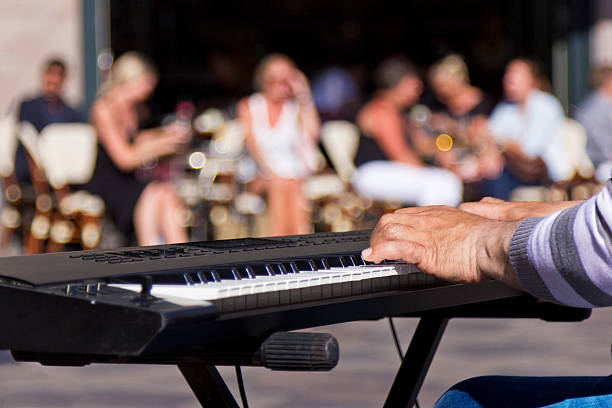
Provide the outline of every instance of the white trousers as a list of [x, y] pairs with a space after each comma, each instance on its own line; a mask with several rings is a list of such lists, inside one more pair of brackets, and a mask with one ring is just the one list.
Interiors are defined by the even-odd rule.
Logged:
[[359, 166], [351, 180], [354, 189], [360, 194], [366, 195], [376, 200], [397, 201], [407, 204], [414, 204], [418, 206], [431, 205], [446, 205], [455, 207], [461, 202], [463, 189], [461, 180], [451, 172], [444, 169], [432, 167], [418, 167], [392, 161], [372, 161]]

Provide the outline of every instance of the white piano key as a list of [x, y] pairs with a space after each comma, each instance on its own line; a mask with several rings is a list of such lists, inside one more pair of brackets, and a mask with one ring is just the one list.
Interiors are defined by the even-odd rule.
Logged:
[[[153, 284], [151, 291], [151, 295], [162, 298], [173, 299], [180, 298], [197, 301], [206, 301], [238, 296], [312, 287], [322, 285], [363, 280], [400, 274], [398, 269], [406, 266], [384, 265], [368, 265], [366, 266], [358, 266], [336, 267], [314, 271], [304, 271], [284, 275], [258, 276], [254, 279], [224, 280], [220, 282], [198, 283], [189, 285], [159, 284]], [[132, 291], [137, 293], [141, 291], [141, 284], [109, 284], [112, 286]]]

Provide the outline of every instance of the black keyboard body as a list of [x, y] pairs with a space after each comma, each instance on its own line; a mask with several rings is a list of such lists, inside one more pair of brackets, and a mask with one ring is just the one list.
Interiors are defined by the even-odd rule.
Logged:
[[[272, 333], [344, 322], [402, 315], [454, 305], [517, 296], [517, 291], [493, 281], [477, 285], [459, 285], [442, 282], [420, 272], [413, 265], [403, 265], [410, 272], [396, 276], [271, 293], [249, 295], [215, 301], [184, 304], [152, 297], [147, 290], [157, 283], [192, 284], [196, 281], [230, 279], [238, 272], [246, 279], [252, 278], [248, 273], [289, 273], [291, 263], [318, 269], [356, 265], [362, 263], [360, 252], [369, 245], [370, 230], [341, 233], [326, 233], [288, 237], [256, 238], [89, 251], [0, 258], [0, 306], [5, 312], [0, 322], [0, 348], [19, 351], [107, 356], [137, 356], [178, 351], [247, 338], [263, 339]], [[112, 287], [112, 283], [141, 283], [142, 293]]]

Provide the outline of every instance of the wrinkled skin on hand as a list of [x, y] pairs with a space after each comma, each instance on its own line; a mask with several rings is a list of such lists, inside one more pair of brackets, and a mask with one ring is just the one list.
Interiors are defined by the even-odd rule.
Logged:
[[489, 219], [454, 208], [443, 206], [431, 206], [400, 209], [382, 217], [371, 235], [370, 248], [363, 251], [363, 257], [368, 261], [379, 263], [385, 260], [400, 260], [417, 265], [421, 270], [446, 280], [457, 282], [478, 282], [491, 278], [499, 279], [512, 286], [522, 288], [509, 263], [508, 250], [511, 238], [519, 223], [518, 221], [498, 221]]

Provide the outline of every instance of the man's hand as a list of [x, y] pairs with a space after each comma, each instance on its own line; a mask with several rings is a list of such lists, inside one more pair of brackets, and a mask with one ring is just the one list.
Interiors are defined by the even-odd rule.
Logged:
[[509, 222], [494, 221], [453, 208], [442, 206], [432, 206], [401, 209], [382, 217], [371, 236], [370, 248], [364, 250], [362, 254], [365, 260], [378, 263], [384, 260], [400, 260], [417, 265], [421, 270], [446, 280], [458, 282], [478, 282], [491, 278], [499, 279], [512, 286], [522, 288], [509, 263], [508, 250], [511, 238], [518, 225], [517, 221]]
[[508, 202], [498, 199], [490, 197], [484, 197], [481, 201], [464, 203], [459, 206], [459, 209], [489, 219], [503, 221], [511, 221], [524, 219], [530, 217], [542, 217], [547, 216], [557, 211], [578, 205], [581, 201], [549, 202]]

